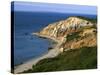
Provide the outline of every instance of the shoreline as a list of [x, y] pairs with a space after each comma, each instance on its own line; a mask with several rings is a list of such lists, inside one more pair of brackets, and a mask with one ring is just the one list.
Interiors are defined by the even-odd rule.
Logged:
[[14, 71], [15, 74], [22, 72], [29, 69], [32, 69], [32, 66], [37, 64], [40, 60], [47, 58], [52, 58], [57, 56], [60, 52], [58, 46], [59, 48], [59, 40], [55, 40], [57, 39], [44, 35], [41, 35], [37, 33], [32, 33], [32, 35], [35, 35], [42, 38], [49, 39], [55, 42], [57, 42], [56, 46], [49, 50], [48, 51], [47, 53], [43, 54], [43, 55], [30, 60], [24, 63], [17, 66], [15, 66]]
[[35, 35], [41, 38], [50, 39], [58, 43], [60, 41], [52, 37], [44, 35], [37, 33], [32, 33], [32, 35]]

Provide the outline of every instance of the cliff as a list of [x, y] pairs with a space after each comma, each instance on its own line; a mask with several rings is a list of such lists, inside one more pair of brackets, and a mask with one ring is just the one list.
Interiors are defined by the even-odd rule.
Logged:
[[60, 44], [61, 43], [59, 47], [59, 49], [61, 52], [66, 51], [71, 49], [75, 49], [83, 47], [92, 47], [96, 46], [97, 42], [97, 37], [96, 39], [97, 32], [96, 23], [93, 22], [83, 18], [77, 17], [70, 17], [64, 20], [61, 20], [61, 21], [49, 24], [49, 25], [39, 32], [38, 33], [39, 35], [43, 35], [48, 36], [57, 40], [59, 40]]

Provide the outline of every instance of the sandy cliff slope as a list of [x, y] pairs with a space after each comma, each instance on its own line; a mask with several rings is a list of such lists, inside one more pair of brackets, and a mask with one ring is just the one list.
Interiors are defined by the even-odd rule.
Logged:
[[97, 32], [96, 23], [93, 23], [93, 22], [86, 19], [85, 19], [78, 17], [70, 17], [66, 19], [58, 22], [52, 23], [50, 24], [38, 33], [38, 34], [48, 36], [52, 38], [56, 38], [55, 39], [60, 41], [61, 42], [62, 42], [61, 46], [59, 48], [62, 52], [65, 51], [69, 50], [70, 49], [74, 49], [84, 47], [86, 47], [84, 46], [89, 47], [96, 46], [97, 42], [97, 37], [96, 39]]

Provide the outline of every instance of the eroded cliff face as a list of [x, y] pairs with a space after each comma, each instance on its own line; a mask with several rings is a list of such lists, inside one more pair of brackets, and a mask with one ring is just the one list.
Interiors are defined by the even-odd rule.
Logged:
[[53, 23], [50, 24], [41, 31], [38, 33], [41, 35], [45, 35], [50, 37], [53, 38], [58, 39], [61, 44], [62, 45], [58, 48], [62, 51], [60, 52], [66, 51], [71, 49], [80, 48], [86, 46], [90, 47], [92, 46], [96, 46], [97, 44], [97, 39], [96, 37], [97, 31], [95, 23], [93, 23], [84, 19], [83, 19], [76, 17], [69, 17], [68, 19]]

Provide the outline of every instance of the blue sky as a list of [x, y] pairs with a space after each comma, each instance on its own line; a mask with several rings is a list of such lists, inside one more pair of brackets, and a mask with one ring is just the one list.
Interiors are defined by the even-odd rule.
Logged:
[[62, 4], [58, 4], [44, 3], [29, 2], [24, 2], [16, 1], [18, 2], [14, 2], [14, 11], [20, 11], [35, 12], [52, 12], [67, 13], [72, 13], [81, 14], [85, 14], [96, 15], [97, 13], [97, 7], [96, 6], [92, 6], [80, 5], [76, 5]]

